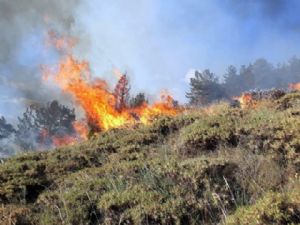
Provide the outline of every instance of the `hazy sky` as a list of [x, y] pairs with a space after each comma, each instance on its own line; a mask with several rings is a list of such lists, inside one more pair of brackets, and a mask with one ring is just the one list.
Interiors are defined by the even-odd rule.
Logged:
[[[188, 72], [193, 69], [198, 69], [202, 70], [208, 68], [219, 75], [224, 73], [228, 65], [232, 64], [237, 66], [250, 63], [257, 58], [263, 57], [274, 63], [283, 62], [295, 55], [299, 56], [300, 48], [300, 1], [292, 0], [153, 0], [75, 0], [64, 3], [60, 1], [42, 1], [16, 0], [16, 5], [10, 0], [0, 0], [0, 27], [2, 31], [0, 35], [0, 77], [6, 81], [1, 84], [0, 113], [5, 114], [4, 111], [15, 106], [7, 104], [7, 99], [17, 98], [15, 102], [26, 92], [26, 97], [38, 95], [37, 91], [43, 93], [41, 98], [48, 94], [47, 100], [53, 96], [43, 89], [38, 89], [36, 84], [40, 76], [39, 65], [54, 61], [53, 55], [46, 51], [43, 44], [45, 31], [50, 28], [43, 26], [42, 20], [46, 15], [53, 19], [50, 24], [56, 29], [77, 36], [80, 42], [76, 52], [77, 56], [89, 60], [94, 74], [100, 77], [111, 78], [110, 71], [114, 68], [118, 68], [122, 71], [127, 71], [131, 78], [133, 91], [144, 91], [153, 95], [160, 90], [165, 88], [171, 91], [177, 99], [184, 102], [184, 96], [188, 86], [186, 77]], [[34, 94], [25, 91], [20, 92], [5, 84], [17, 81], [27, 87], [35, 79]], [[3, 7], [11, 7], [11, 13], [5, 14], [8, 10]]]
[[164, 87], [170, 89], [179, 98], [183, 101], [186, 88], [185, 77], [190, 69], [204, 69], [209, 68], [217, 74], [223, 74], [227, 66], [231, 64], [238, 65], [247, 64], [259, 57], [264, 57], [275, 63], [285, 61], [294, 55], [299, 55], [300, 45], [300, 1], [294, 0], [254, 0], [250, 1], [236, 0], [187, 0], [183, 1], [165, 0], [138, 1], [134, 0], [120, 1], [122, 0], [108, 1], [90, 0], [80, 6], [77, 10], [77, 27], [80, 31], [89, 41], [87, 56], [92, 64], [92, 68], [99, 74], [103, 71], [109, 70], [113, 65], [123, 70], [127, 69], [133, 77], [134, 87], [142, 90], [146, 89], [152, 92]]

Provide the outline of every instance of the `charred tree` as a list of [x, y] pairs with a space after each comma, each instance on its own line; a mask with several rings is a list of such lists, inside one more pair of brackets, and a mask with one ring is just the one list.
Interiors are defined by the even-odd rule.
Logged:
[[95, 120], [89, 117], [88, 116], [87, 122], [88, 120], [88, 129], [89, 127], [88, 138], [90, 138], [94, 136], [94, 135], [101, 132], [102, 130], [101, 128]]
[[130, 99], [129, 104], [131, 108], [139, 107], [140, 106], [144, 104], [144, 103], [148, 103], [148, 100], [146, 98], [144, 93], [138, 93], [138, 94]]
[[129, 92], [130, 90], [128, 77], [127, 76], [125, 72], [120, 78], [114, 90], [115, 104], [115, 106], [116, 110], [120, 112], [127, 107], [127, 103], [129, 98]]

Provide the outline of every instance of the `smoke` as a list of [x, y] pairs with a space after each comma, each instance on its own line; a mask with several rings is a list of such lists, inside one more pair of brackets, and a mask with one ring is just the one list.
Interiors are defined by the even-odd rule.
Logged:
[[0, 3], [0, 26], [2, 31], [0, 38], [1, 42], [0, 51], [1, 52], [0, 61], [3, 63], [9, 62], [14, 56], [16, 52], [16, 47], [26, 39], [32, 35], [34, 35], [45, 28], [45, 23], [50, 23], [52, 27], [61, 31], [66, 31], [70, 30], [74, 19], [72, 15], [74, 8], [77, 4], [78, 0], [65, 1], [51, 0], [40, 1], [38, 0], [17, 0], [13, 1], [7, 0], [2, 0]]
[[[293, 7], [297, 6], [297, 1], [293, 0], [290, 0], [287, 4], [287, 1], [283, 0], [256, 0], [248, 1], [230, 0], [226, 0], [228, 1], [223, 1], [223, 4], [229, 8], [227, 9], [231, 9], [231, 12], [243, 19], [247, 19], [251, 17], [253, 17], [253, 15], [258, 16], [262, 19], [269, 20], [269, 22], [276, 22], [281, 21], [286, 24], [287, 23], [289, 23], [288, 19], [286, 16], [286, 12], [290, 10], [292, 6]], [[284, 21], [281, 20], [283, 19]]]
[[[92, 74], [113, 82], [117, 79], [111, 72], [116, 68], [130, 76], [131, 90], [143, 91], [152, 97], [166, 87], [179, 102], [186, 102], [185, 93], [189, 87], [186, 77], [190, 77], [191, 68], [210, 69], [220, 77], [224, 74], [228, 65], [234, 65], [238, 68], [243, 64], [247, 64], [259, 58], [266, 58], [271, 66], [285, 61], [292, 56], [299, 54], [300, 50], [299, 40], [300, 36], [300, 2], [296, 0], [254, 0], [250, 1], [230, 0], [213, 0], [209, 1], [189, 0], [183, 1], [163, 0], [142, 1], [130, 0], [100, 0], [42, 0], [0, 0], [0, 114], [4, 115], [10, 123], [15, 123], [14, 119], [21, 115], [25, 107], [32, 103], [43, 103], [58, 99], [62, 104], [70, 106], [70, 99], [59, 91], [57, 87], [47, 84], [41, 80], [41, 65], [55, 64], [61, 56], [59, 52], [46, 46], [45, 39], [49, 29], [63, 36], [72, 36], [78, 38], [79, 44], [74, 51], [76, 57], [86, 59], [90, 62]], [[268, 66], [262, 69], [258, 62], [253, 69], [259, 72], [258, 78], [263, 77], [263, 85], [257, 81], [261, 87], [276, 85]], [[300, 73], [300, 67], [292, 65], [293, 71], [291, 76], [293, 81], [299, 77], [295, 75]], [[281, 70], [276, 69], [276, 73], [287, 73], [283, 66]]]
[[16, 144], [14, 135], [12, 135], [6, 138], [0, 139], [0, 160], [4, 158], [6, 158], [12, 155], [16, 155], [17, 153], [22, 152], [22, 149]]
[[281, 0], [256, 0], [250, 1], [228, 0], [199, 1], [195, 0], [188, 0], [183, 2], [168, 0], [139, 1], [129, 0], [104, 1], [90, 0], [82, 3], [76, 13], [76, 31], [81, 34], [86, 45], [85, 54], [79, 54], [90, 61], [92, 70], [99, 76], [108, 78], [112, 75], [107, 72], [116, 67], [123, 71], [127, 71], [132, 81], [133, 90], [140, 90], [153, 94], [164, 88], [169, 89], [181, 103], [185, 101], [184, 92], [188, 88], [185, 79], [185, 75], [191, 68], [210, 69], [221, 77], [225, 73], [227, 66], [232, 64], [238, 67], [243, 64], [247, 64], [263, 57], [267, 59], [274, 64], [285, 61], [292, 56], [297, 55], [300, 50], [298, 42], [300, 35], [299, 29], [300, 19], [298, 11], [300, 7], [300, 2], [296, 0], [287, 1]]
[[185, 76], [191, 68], [210, 69], [220, 76], [226, 71], [226, 67], [232, 64], [238, 66], [253, 61], [258, 58], [264, 57], [274, 64], [285, 61], [300, 51], [298, 43], [300, 35], [300, 16], [298, 12], [300, 4], [297, 0], [286, 1], [282, 0], [255, 0], [251, 1], [225, 0], [202, 1], [192, 0], [177, 2], [170, 0], [137, 1], [133, 0], [124, 1], [72, 0], [68, 1], [52, 0], [41, 1], [37, 0], [0, 0], [0, 7], [0, 80], [0, 114], [13, 116], [21, 111], [24, 107], [32, 102], [43, 102], [52, 100], [56, 98], [63, 102], [66, 97], [60, 95], [58, 90], [41, 82], [40, 64], [52, 64], [59, 56], [56, 51], [45, 49], [44, 39], [48, 30], [53, 30], [62, 35], [72, 35], [80, 40], [75, 52], [77, 57], [87, 59], [91, 64], [92, 73], [111, 81], [115, 79], [111, 71], [116, 67], [130, 76], [132, 90], [138, 91], [144, 91], [152, 95], [165, 88], [170, 90], [180, 102], [185, 102], [184, 94], [187, 88]]
[[52, 62], [58, 57], [58, 53], [50, 49], [46, 49], [44, 41], [48, 30], [53, 30], [65, 35], [71, 33], [74, 22], [74, 12], [79, 3], [79, 0], [60, 1], [61, 0], [46, 0], [42, 1], [38, 0], [0, 0], [0, 27], [1, 31], [0, 38], [0, 87], [1, 91], [0, 106], [0, 114], [7, 116], [15, 117], [20, 114], [24, 107], [33, 102], [43, 102], [52, 100], [54, 98], [61, 98], [58, 92], [47, 86], [41, 80], [41, 70], [40, 65]]

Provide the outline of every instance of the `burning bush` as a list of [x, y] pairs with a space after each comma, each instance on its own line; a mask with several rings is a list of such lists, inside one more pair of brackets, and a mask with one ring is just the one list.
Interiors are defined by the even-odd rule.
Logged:
[[126, 109], [128, 104], [130, 87], [129, 86], [129, 81], [126, 74], [123, 74], [119, 79], [119, 80], [114, 90], [115, 104], [115, 109], [120, 112], [125, 109]]
[[[215, 224], [224, 222], [227, 217], [229, 224], [246, 224], [257, 219], [261, 225], [270, 221], [278, 224], [292, 222], [299, 223], [299, 204], [298, 200], [299, 180], [299, 115], [293, 113], [300, 109], [294, 93], [289, 93], [276, 101], [268, 100], [268, 107], [260, 104], [255, 108], [240, 109], [227, 106], [223, 103], [205, 110], [197, 110], [173, 117], [169, 116], [161, 117], [148, 126], [140, 124], [136, 127], [112, 129], [78, 145], [63, 147], [53, 151], [27, 154], [14, 157], [0, 165], [0, 203], [3, 203], [4, 212], [9, 213], [11, 204], [16, 205], [15, 209], [24, 208], [28, 211], [28, 220], [34, 224], [118, 224]], [[277, 110], [278, 102], [289, 97], [292, 103], [289, 108]], [[293, 191], [289, 192], [289, 188], [294, 186]], [[187, 145], [190, 152], [184, 150]], [[4, 222], [9, 220], [5, 217]]]
[[138, 94], [130, 99], [129, 104], [131, 108], [141, 107], [142, 105], [146, 103], [147, 105], [148, 103], [148, 99], [147, 101], [146, 97], [144, 93], [138, 93]]
[[285, 95], [286, 95], [287, 92], [281, 89], [272, 89], [268, 90], [255, 90], [251, 91], [243, 92], [241, 96], [237, 97], [233, 97], [232, 99], [238, 102], [239, 106], [242, 108], [253, 108], [257, 106], [257, 104], [259, 101], [268, 100], [274, 101], [279, 99]]
[[124, 126], [138, 122], [146, 124], [150, 122], [153, 116], [162, 115], [176, 115], [180, 110], [174, 106], [174, 99], [168, 94], [163, 94], [160, 101], [150, 105], [145, 102], [138, 106], [133, 108], [128, 107], [129, 83], [127, 76], [125, 74], [121, 75], [115, 88], [112, 92], [107, 84], [104, 80], [92, 78], [88, 62], [75, 59], [72, 55], [67, 55], [57, 66], [57, 71], [45, 70], [44, 80], [52, 80], [64, 91], [72, 95], [75, 101], [86, 113], [87, 122], [95, 131], [106, 130]]
[[[75, 121], [75, 114], [74, 110], [60, 104], [56, 101], [52, 101], [46, 105], [35, 104], [28, 107], [26, 111], [23, 116], [19, 118], [18, 128], [16, 132], [16, 140], [19, 145], [25, 150], [34, 149], [43, 149], [48, 148], [57, 144], [59, 145], [59, 140], [67, 139], [68, 136], [75, 135], [75, 131], [73, 125]], [[66, 144], [69, 142], [66, 140]]]

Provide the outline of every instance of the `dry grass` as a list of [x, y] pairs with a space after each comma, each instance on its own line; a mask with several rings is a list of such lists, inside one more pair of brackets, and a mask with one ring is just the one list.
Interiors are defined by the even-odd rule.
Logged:
[[[172, 118], [165, 117], [157, 118], [151, 126], [138, 126], [134, 128], [115, 129], [99, 135], [82, 144], [40, 153], [29, 153], [13, 157], [0, 166], [0, 182], [1, 224], [30, 225], [49, 224], [80, 225], [116, 224], [212, 224], [228, 222], [230, 224], [252, 224], [248, 221], [256, 221], [255, 216], [260, 216], [259, 224], [279, 224], [283, 222], [299, 223], [298, 213], [299, 201], [293, 200], [299, 197], [299, 192], [293, 191], [286, 199], [286, 193], [296, 189], [300, 170], [300, 94], [292, 93], [273, 102], [267, 101], [257, 105], [255, 109], [247, 109], [231, 108], [226, 102], [211, 106], [207, 109], [195, 111]], [[266, 204], [274, 201], [279, 204], [275, 207], [268, 208]], [[260, 210], [264, 213], [252, 213]]]

